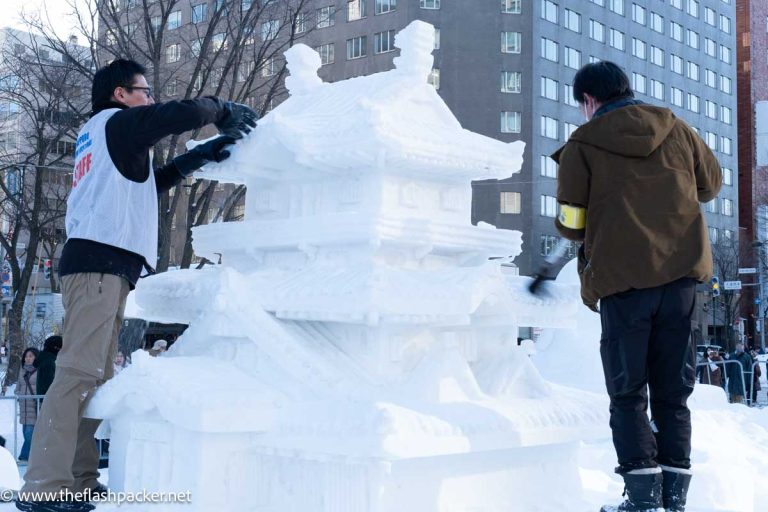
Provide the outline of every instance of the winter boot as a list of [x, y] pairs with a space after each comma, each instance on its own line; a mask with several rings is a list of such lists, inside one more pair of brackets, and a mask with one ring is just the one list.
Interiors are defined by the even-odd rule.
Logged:
[[690, 482], [692, 477], [692, 472], [689, 470], [665, 466], [661, 466], [663, 478], [662, 494], [662, 498], [664, 509], [668, 512], [685, 512], [686, 499]]
[[89, 512], [97, 508], [93, 505], [85, 502], [67, 501], [29, 501], [17, 499], [15, 503], [18, 510], [25, 512]]
[[648, 468], [631, 471], [622, 475], [625, 485], [624, 495], [626, 496], [626, 500], [622, 503], [616, 506], [605, 505], [601, 508], [601, 512], [656, 512], [660, 510], [662, 506], [662, 470], [659, 468]]

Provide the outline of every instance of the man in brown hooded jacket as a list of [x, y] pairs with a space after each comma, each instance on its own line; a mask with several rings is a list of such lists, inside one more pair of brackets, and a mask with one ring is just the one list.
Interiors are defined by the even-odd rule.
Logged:
[[[584, 66], [574, 77], [573, 94], [588, 122], [576, 130], [565, 145], [552, 156], [559, 164], [557, 197], [561, 210], [555, 226], [567, 238], [584, 242], [579, 252], [579, 269], [583, 302], [601, 315], [602, 328], [601, 351], [607, 390], [611, 399], [610, 422], [619, 463], [617, 471], [624, 479], [628, 499], [617, 507], [604, 506], [603, 511], [642, 512], [662, 508], [675, 512], [683, 512], [690, 478], [691, 424], [687, 401], [695, 381], [695, 351], [690, 339], [690, 320], [694, 305], [696, 283], [707, 281], [712, 277], [712, 258], [706, 224], [699, 205], [716, 197], [721, 187], [721, 169], [716, 158], [697, 133], [667, 109], [647, 105], [635, 100], [625, 72], [611, 62], [600, 62]], [[649, 390], [652, 421], [647, 417]]]

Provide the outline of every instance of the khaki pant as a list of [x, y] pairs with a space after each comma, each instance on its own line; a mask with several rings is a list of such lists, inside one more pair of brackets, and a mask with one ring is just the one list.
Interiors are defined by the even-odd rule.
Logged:
[[113, 275], [94, 273], [81, 273], [62, 277], [62, 296], [65, 310], [63, 346], [57, 358], [55, 377], [42, 404], [34, 434], [23, 491], [58, 491], [66, 489], [76, 492], [95, 487], [97, 483], [99, 453], [93, 436], [101, 421], [82, 417], [88, 401], [98, 387], [113, 376], [113, 361], [117, 351], [118, 334], [122, 322], [129, 285], [125, 279]]

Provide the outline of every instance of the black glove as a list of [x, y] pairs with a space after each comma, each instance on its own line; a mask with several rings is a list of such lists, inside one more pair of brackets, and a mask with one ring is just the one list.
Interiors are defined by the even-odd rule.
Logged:
[[215, 124], [221, 134], [233, 137], [237, 139], [242, 138], [243, 134], [249, 134], [252, 128], [256, 127], [256, 122], [258, 115], [255, 111], [246, 105], [232, 102], [225, 103], [226, 113], [224, 117]]
[[204, 165], [210, 162], [220, 162], [229, 158], [230, 152], [226, 147], [235, 143], [236, 138], [231, 136], [223, 135], [195, 147], [189, 151], [173, 159], [174, 164], [182, 176], [187, 177]]

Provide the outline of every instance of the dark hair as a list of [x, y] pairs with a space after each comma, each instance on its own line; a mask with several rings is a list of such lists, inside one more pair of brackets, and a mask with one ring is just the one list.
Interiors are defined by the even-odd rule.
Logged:
[[135, 61], [123, 59], [117, 59], [108, 65], [98, 70], [94, 76], [92, 87], [92, 106], [94, 109], [109, 102], [116, 87], [133, 85], [136, 75], [143, 75], [147, 72], [144, 67]]
[[601, 61], [584, 65], [576, 74], [573, 81], [573, 97], [579, 103], [585, 103], [584, 93], [588, 94], [601, 103], [627, 98], [633, 98], [634, 94], [627, 76], [618, 65], [609, 61]]
[[63, 345], [63, 338], [59, 335], [52, 335], [47, 338], [44, 343], [44, 351], [50, 352], [55, 354], [59, 352]]
[[36, 359], [39, 355], [39, 351], [37, 348], [31, 347], [27, 347], [29, 348], [25, 349], [21, 357], [22, 363], [23, 366], [24, 362], [24, 361], [28, 352], [32, 352]]

